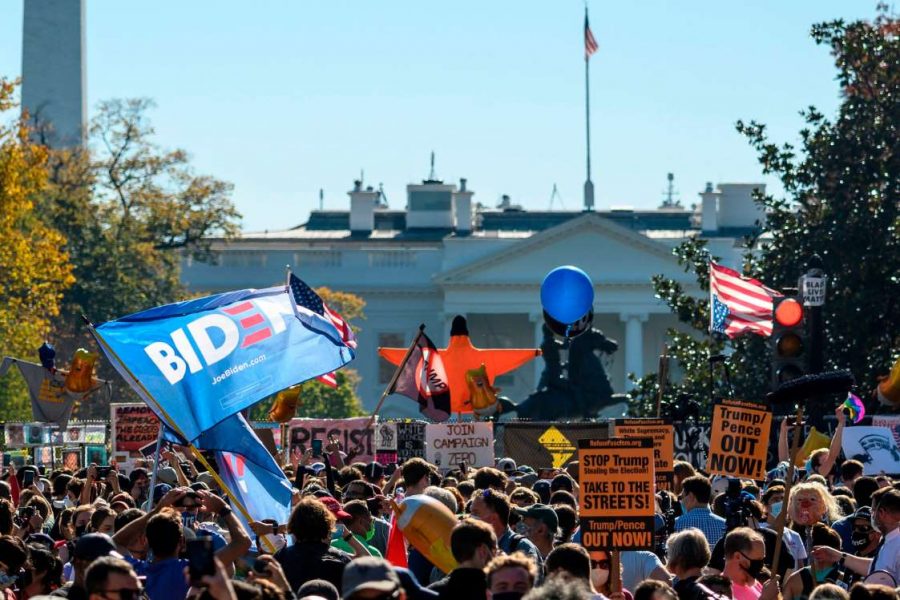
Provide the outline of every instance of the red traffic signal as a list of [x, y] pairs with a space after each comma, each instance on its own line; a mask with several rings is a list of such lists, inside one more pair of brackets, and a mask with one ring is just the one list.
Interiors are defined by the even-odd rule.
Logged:
[[795, 327], [803, 320], [804, 310], [800, 302], [793, 298], [786, 298], [779, 303], [775, 309], [774, 316], [776, 323], [784, 327]]

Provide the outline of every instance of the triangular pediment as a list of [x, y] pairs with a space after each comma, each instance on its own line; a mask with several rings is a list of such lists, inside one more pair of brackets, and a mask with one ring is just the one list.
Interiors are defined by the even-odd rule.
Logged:
[[496, 284], [538, 284], [547, 272], [561, 265], [575, 265], [589, 274], [596, 283], [637, 284], [648, 284], [650, 275], [662, 273], [677, 279], [687, 279], [672, 253], [671, 248], [634, 231], [625, 228], [595, 213], [588, 213], [557, 226], [540, 232], [513, 245], [442, 273], [435, 278], [436, 283], [446, 286]]

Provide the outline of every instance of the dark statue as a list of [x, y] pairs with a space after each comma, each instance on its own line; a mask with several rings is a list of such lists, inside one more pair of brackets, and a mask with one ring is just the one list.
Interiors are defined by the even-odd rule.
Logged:
[[[618, 348], [618, 343], [604, 335], [599, 329], [593, 328], [566, 343], [557, 339], [545, 324], [541, 348], [545, 365], [537, 390], [520, 403], [514, 404], [506, 398], [500, 398], [503, 413], [515, 412], [516, 418], [533, 420], [578, 419], [594, 418], [605, 407], [625, 400], [624, 395], [615, 395], [601, 360], [601, 354], [612, 355]], [[568, 349], [568, 362], [562, 363], [562, 351]]]

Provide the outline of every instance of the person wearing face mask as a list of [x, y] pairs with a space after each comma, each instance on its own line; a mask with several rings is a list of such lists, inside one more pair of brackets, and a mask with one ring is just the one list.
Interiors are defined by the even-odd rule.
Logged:
[[765, 546], [763, 538], [755, 531], [746, 527], [739, 527], [728, 533], [725, 538], [725, 565], [722, 573], [732, 581], [732, 593], [734, 600], [774, 600], [778, 595], [779, 591], [777, 578], [773, 578], [768, 581], [765, 587], [758, 580], [764, 568]]
[[48, 594], [62, 586], [62, 562], [48, 550], [32, 544], [28, 548], [30, 566], [24, 573], [20, 586], [22, 600], [44, 594]]
[[882, 488], [872, 494], [871, 525], [882, 534], [882, 539], [871, 558], [850, 555], [825, 546], [815, 547], [812, 555], [817, 558], [828, 557], [839, 561], [849, 569], [860, 575], [864, 575], [881, 570], [888, 572], [896, 580], [900, 580], [900, 490], [892, 488]]
[[[871, 508], [864, 506], [851, 515], [852, 521], [851, 546], [853, 555], [865, 558], [872, 558], [877, 550], [882, 538], [881, 533], [871, 525]], [[863, 580], [863, 576], [847, 569], [844, 574], [843, 581], [849, 590], [853, 583]]]
[[590, 553], [580, 545], [572, 543], [566, 543], [558, 546], [548, 555], [546, 562], [546, 582], [540, 589], [560, 580], [568, 580], [580, 583], [590, 591], [590, 595], [583, 597], [592, 600], [605, 600], [609, 597], [613, 600], [634, 600], [627, 590], [609, 596], [609, 580], [610, 566], [609, 557], [606, 552], [594, 552]]
[[461, 598], [476, 600], [485, 599], [487, 594], [487, 581], [484, 569], [497, 553], [497, 540], [493, 529], [485, 523], [469, 519], [458, 523], [451, 532], [451, 552], [459, 565], [448, 576], [432, 584], [427, 588], [438, 593], [442, 600], [457, 600]]
[[[842, 581], [842, 573], [836, 561], [829, 556], [822, 556], [818, 559], [814, 558], [810, 565], [796, 571], [786, 580], [783, 589], [784, 600], [792, 600], [809, 597], [815, 587], [823, 583], [836, 583]], [[840, 536], [832, 529], [825, 525], [818, 523], [812, 527], [812, 541], [815, 546], [826, 546], [839, 550], [841, 545]]]
[[534, 563], [522, 553], [516, 553], [512, 555], [502, 555], [494, 558], [485, 569], [488, 588], [488, 599], [493, 600], [519, 600], [534, 587], [537, 573]]
[[558, 516], [552, 507], [542, 504], [534, 504], [525, 509], [517, 511], [521, 517], [523, 525], [523, 535], [535, 545], [544, 559], [553, 548], [559, 525]]
[[[381, 552], [369, 543], [374, 535], [374, 520], [365, 501], [361, 500], [351, 500], [343, 504], [343, 510], [350, 515], [350, 519], [344, 521], [345, 527], [356, 539], [362, 545], [368, 550], [371, 556], [382, 557]], [[351, 554], [355, 554], [355, 550], [342, 537], [338, 537], [331, 542], [331, 546]]]
[[[868, 509], [871, 505], [871, 495], [880, 488], [874, 477], [868, 476], [859, 476], [853, 483], [851, 489], [857, 509], [865, 507]], [[838, 532], [842, 539], [842, 550], [851, 554], [855, 554], [854, 548], [851, 537], [853, 532], [854, 514], [850, 515], [838, 520], [831, 525], [834, 530]]]

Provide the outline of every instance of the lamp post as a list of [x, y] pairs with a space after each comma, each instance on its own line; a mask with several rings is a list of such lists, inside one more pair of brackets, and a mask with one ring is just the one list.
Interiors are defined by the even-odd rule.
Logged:
[[[827, 277], [823, 268], [823, 261], [819, 255], [813, 255], [807, 263], [807, 271], [800, 277], [798, 287], [807, 315], [809, 352], [808, 353], [808, 373], [813, 374], [823, 373], [824, 368], [824, 353], [825, 339], [824, 332], [825, 328], [823, 310], [825, 302], [827, 285]], [[822, 430], [825, 416], [832, 413], [825, 405], [824, 397], [819, 396], [811, 399], [813, 406], [809, 412], [812, 423]]]

